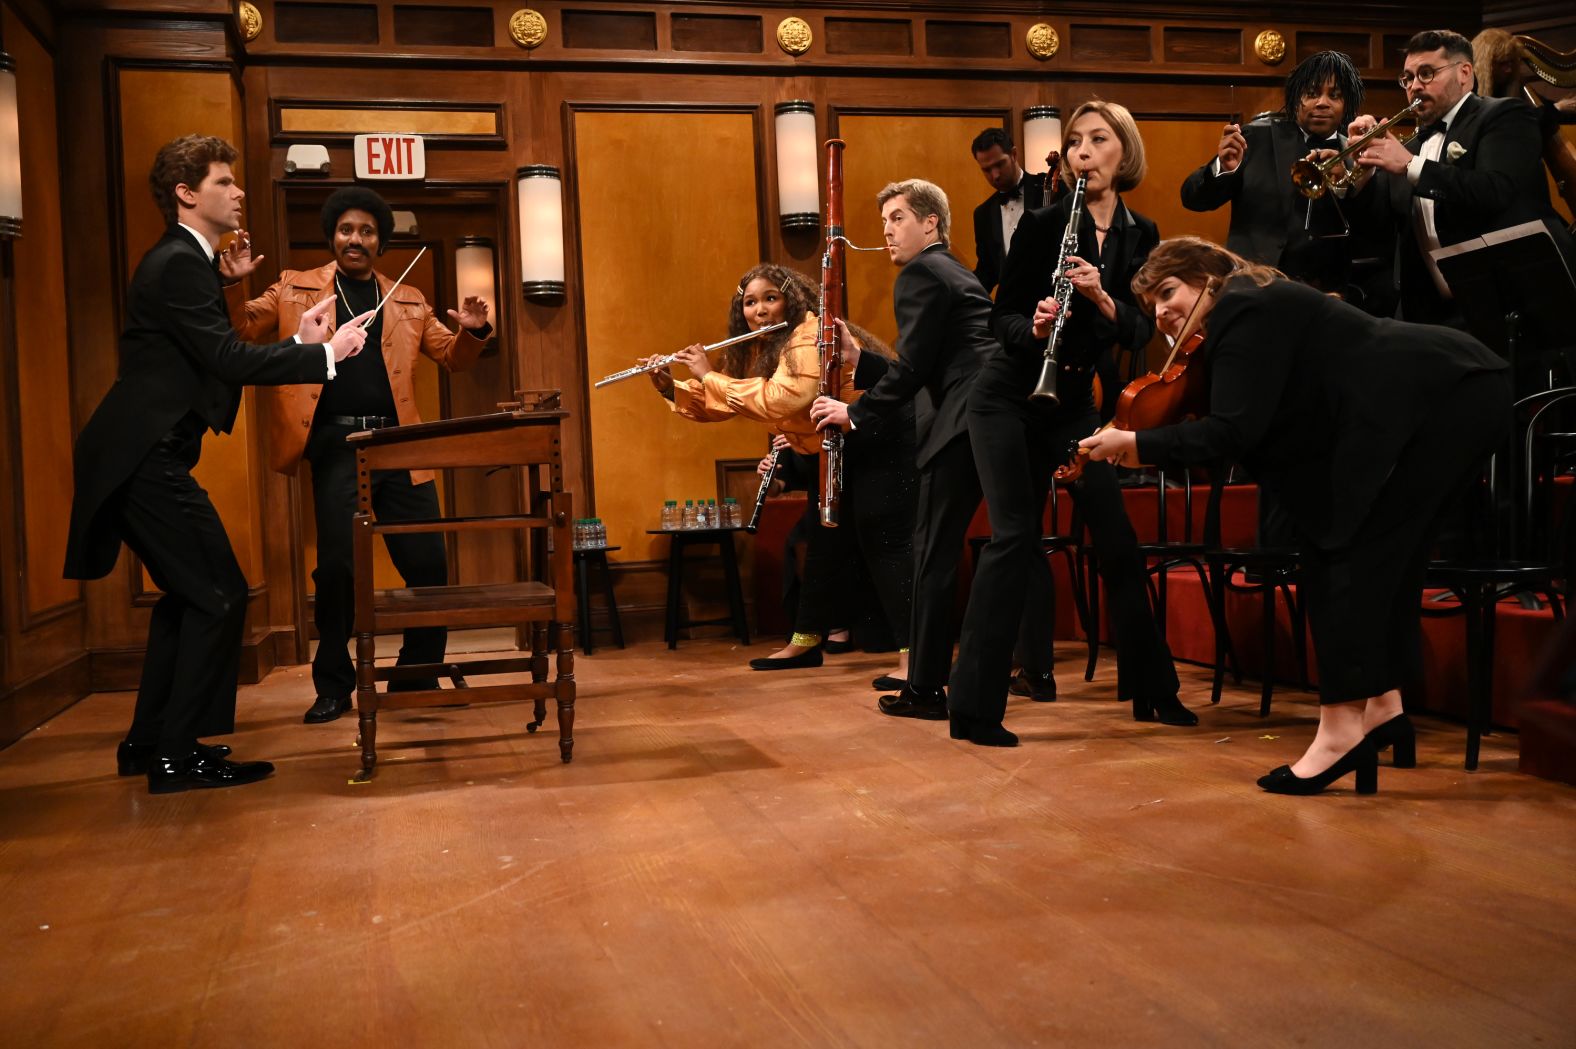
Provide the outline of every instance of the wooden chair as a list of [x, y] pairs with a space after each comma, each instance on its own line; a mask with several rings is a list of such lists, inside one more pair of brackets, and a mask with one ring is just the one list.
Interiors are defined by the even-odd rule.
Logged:
[[[572, 760], [574, 708], [573, 637], [577, 610], [574, 589], [571, 495], [563, 490], [561, 427], [565, 411], [517, 408], [500, 413], [354, 433], [347, 438], [356, 451], [358, 475], [358, 509], [353, 528], [357, 648], [357, 702], [362, 760], [358, 781], [368, 781], [375, 771], [378, 710], [451, 704], [461, 698], [468, 703], [534, 700], [534, 719], [525, 727], [532, 733], [544, 721], [546, 698], [557, 699], [561, 760]], [[521, 581], [375, 590], [373, 578], [373, 544], [376, 534], [468, 531], [511, 528], [525, 533], [529, 578]], [[523, 472], [525, 513], [378, 523], [371, 515], [371, 476], [376, 470], [518, 467]], [[380, 668], [375, 664], [375, 636], [433, 625], [459, 629], [511, 625], [523, 636], [529, 627], [530, 655]], [[376, 683], [448, 676], [463, 693], [433, 689], [378, 694]], [[531, 680], [472, 687], [465, 675], [528, 674]], [[548, 681], [548, 651], [557, 652], [556, 677]]]

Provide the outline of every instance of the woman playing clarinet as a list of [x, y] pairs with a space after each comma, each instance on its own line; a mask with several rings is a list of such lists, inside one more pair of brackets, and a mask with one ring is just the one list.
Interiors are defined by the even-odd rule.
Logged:
[[[1075, 246], [1058, 274], [1057, 263], [1077, 192], [1051, 206], [1026, 213], [1012, 239], [992, 320], [1001, 349], [985, 363], [970, 396], [967, 426], [993, 529], [973, 581], [948, 700], [953, 736], [983, 745], [1014, 746], [1018, 738], [1002, 726], [1015, 640], [1034, 558], [1041, 557], [1041, 525], [1049, 485], [1070, 444], [1099, 426], [1091, 385], [1095, 364], [1113, 345], [1135, 351], [1147, 344], [1154, 327], [1132, 299], [1129, 282], [1159, 239], [1156, 224], [1126, 207], [1119, 194], [1140, 184], [1145, 171], [1143, 144], [1130, 113], [1120, 105], [1092, 100], [1076, 108], [1069, 121], [1061, 158], [1063, 179], [1072, 187], [1082, 177], [1084, 189]], [[1090, 530], [1110, 602], [1117, 650], [1119, 699], [1132, 699], [1134, 719], [1183, 726], [1198, 721], [1177, 699], [1178, 681], [1169, 651], [1156, 626], [1148, 598], [1145, 566], [1111, 466], [1105, 465], [1071, 490]], [[1058, 316], [1057, 280], [1070, 281], [1055, 371], [1058, 399], [1032, 398], [1044, 365], [1047, 342]]]

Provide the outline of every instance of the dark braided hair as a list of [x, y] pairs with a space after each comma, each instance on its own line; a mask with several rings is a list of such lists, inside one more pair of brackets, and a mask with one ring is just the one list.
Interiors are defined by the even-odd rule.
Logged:
[[[743, 310], [744, 292], [754, 280], [764, 279], [774, 285], [784, 297], [784, 318], [788, 327], [769, 336], [747, 341], [723, 350], [716, 363], [717, 370], [733, 378], [768, 377], [778, 368], [782, 351], [808, 312], [813, 312], [819, 307], [820, 285], [798, 271], [772, 263], [763, 263], [749, 270], [741, 277], [729, 306], [728, 331], [731, 337], [751, 331]], [[873, 334], [850, 322], [848, 326], [864, 349], [889, 358], [894, 356], [892, 350]]]
[[1326, 82], [1332, 82], [1342, 97], [1344, 105], [1342, 117], [1339, 123], [1342, 127], [1363, 110], [1364, 90], [1360, 74], [1349, 56], [1339, 51], [1321, 51], [1301, 61], [1289, 74], [1285, 83], [1283, 116], [1286, 120], [1295, 121], [1300, 103], [1305, 96], [1316, 95]]

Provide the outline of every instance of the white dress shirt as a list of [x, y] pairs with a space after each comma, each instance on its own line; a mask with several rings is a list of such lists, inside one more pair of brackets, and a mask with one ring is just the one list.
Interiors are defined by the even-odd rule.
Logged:
[[[1425, 263], [1438, 290], [1445, 299], [1453, 299], [1453, 294], [1430, 253], [1441, 246], [1435, 222], [1435, 203], [1433, 199], [1413, 194], [1414, 233]], [[1443, 118], [1446, 131], [1432, 135], [1422, 143], [1418, 155], [1409, 161], [1406, 172], [1409, 183], [1416, 187], [1425, 163], [1429, 161], [1438, 162], [1442, 154], [1448, 131], [1462, 105], [1473, 94], [1469, 92], [1462, 96]]]

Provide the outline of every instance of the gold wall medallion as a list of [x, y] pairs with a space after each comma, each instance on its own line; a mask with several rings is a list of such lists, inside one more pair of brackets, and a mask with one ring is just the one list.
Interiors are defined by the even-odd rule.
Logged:
[[813, 41], [813, 33], [808, 23], [797, 17], [789, 17], [780, 22], [776, 31], [776, 39], [783, 51], [791, 55], [802, 55], [808, 51]]
[[545, 41], [547, 34], [547, 23], [545, 17], [534, 9], [524, 8], [516, 11], [510, 18], [509, 27], [510, 36], [521, 48], [534, 49]]
[[1046, 60], [1054, 56], [1059, 48], [1059, 34], [1050, 24], [1038, 23], [1029, 28], [1026, 35], [1026, 46], [1031, 55], [1040, 60]]
[[1286, 53], [1286, 43], [1284, 37], [1277, 31], [1269, 29], [1259, 33], [1254, 40], [1254, 51], [1258, 58], [1267, 65], [1276, 65], [1282, 61]]
[[249, 42], [254, 40], [262, 33], [263, 19], [261, 13], [257, 7], [246, 0], [242, 0], [238, 7], [237, 16], [238, 25], [245, 41]]

